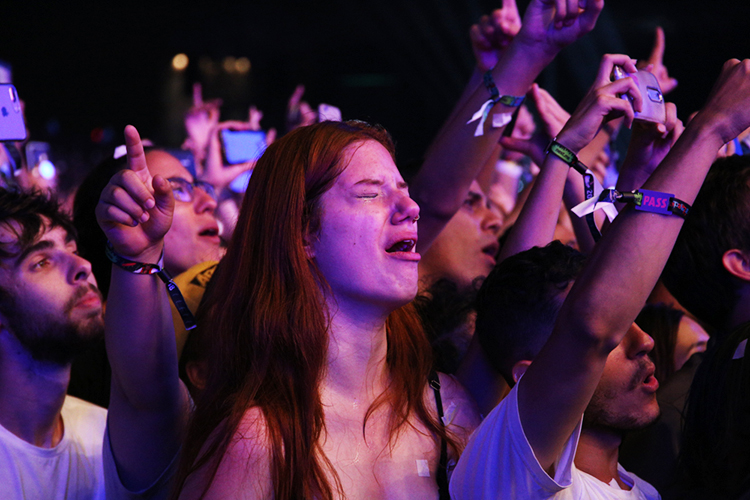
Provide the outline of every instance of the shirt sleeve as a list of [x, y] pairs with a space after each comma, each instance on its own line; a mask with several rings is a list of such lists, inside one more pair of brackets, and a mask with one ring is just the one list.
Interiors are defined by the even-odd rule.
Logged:
[[123, 485], [120, 479], [111, 449], [108, 429], [108, 425], [105, 429], [103, 447], [103, 462], [105, 490], [107, 500], [166, 500], [170, 497], [171, 488], [178, 464], [179, 451], [175, 455], [170, 463], [160, 476], [155, 480], [153, 484], [139, 491], [130, 491]]
[[453, 473], [450, 484], [451, 499], [546, 499], [571, 485], [572, 481], [571, 472], [581, 428], [580, 422], [567, 441], [554, 467], [554, 473], [552, 477], [543, 469], [536, 458], [523, 430], [518, 410], [516, 385], [508, 395], [487, 417], [472, 435]]

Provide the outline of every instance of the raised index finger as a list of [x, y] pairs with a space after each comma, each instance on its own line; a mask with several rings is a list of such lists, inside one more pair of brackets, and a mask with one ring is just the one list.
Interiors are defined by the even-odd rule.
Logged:
[[127, 125], [124, 131], [127, 154], [127, 160], [129, 169], [136, 173], [141, 180], [150, 188], [150, 174], [147, 165], [144, 151], [140, 136], [136, 128], [131, 125]]
[[665, 49], [665, 37], [663, 29], [659, 26], [657, 26], [656, 31], [656, 36], [654, 44], [649, 60], [649, 62], [656, 65], [660, 65], [663, 61], [663, 57]]
[[203, 105], [202, 88], [201, 83], [197, 82], [193, 84], [193, 107], [199, 108]]

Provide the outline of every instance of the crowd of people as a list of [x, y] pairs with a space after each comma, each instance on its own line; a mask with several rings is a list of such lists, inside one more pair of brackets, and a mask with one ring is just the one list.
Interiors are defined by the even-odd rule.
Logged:
[[[199, 84], [185, 119], [186, 139], [179, 151], [153, 144], [128, 124], [121, 146], [94, 168], [68, 201], [21, 166], [0, 189], [0, 497], [12, 499], [386, 499], [597, 499], [750, 498], [746, 349], [750, 328], [750, 162], [745, 138], [750, 127], [750, 60], [727, 60], [703, 106], [682, 123], [675, 106], [663, 98], [678, 84], [664, 66], [665, 36], [659, 27], [652, 54], [642, 62], [623, 54], [604, 54], [592, 86], [571, 115], [534, 82], [560, 51], [593, 30], [604, 1], [532, 0], [521, 18], [514, 0], [503, 0], [503, 7], [482, 18], [469, 32], [477, 66], [464, 91], [415, 171], [406, 180], [396, 163], [394, 141], [382, 126], [315, 112], [298, 86], [289, 102], [287, 131], [266, 133], [267, 148], [258, 159], [230, 165], [222, 143], [223, 131], [259, 131], [263, 113], [251, 107], [247, 121], [220, 122], [221, 102], [203, 100]], [[630, 137], [621, 162], [612, 144], [619, 133]], [[0, 161], [10, 162], [18, 145], [5, 142]]]

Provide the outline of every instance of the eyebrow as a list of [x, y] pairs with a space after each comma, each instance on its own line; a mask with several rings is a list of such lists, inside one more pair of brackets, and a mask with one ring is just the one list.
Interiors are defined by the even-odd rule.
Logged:
[[49, 249], [54, 247], [54, 242], [47, 240], [42, 240], [28, 247], [22, 252], [16, 258], [14, 262], [14, 267], [20, 266], [23, 261], [30, 255], [36, 252]]
[[[354, 186], [361, 185], [369, 185], [382, 186], [384, 183], [384, 181], [376, 179], [367, 178], [359, 181], [354, 184]], [[401, 181], [396, 184], [399, 189], [408, 189], [409, 185], [405, 181]]]
[[[32, 254], [36, 252], [50, 249], [55, 247], [55, 243], [50, 240], [41, 240], [29, 246], [16, 257], [13, 266], [16, 268], [20, 266], [24, 261], [27, 258]], [[65, 238], [65, 243], [67, 244], [74, 241], [74, 237], [69, 232]]]

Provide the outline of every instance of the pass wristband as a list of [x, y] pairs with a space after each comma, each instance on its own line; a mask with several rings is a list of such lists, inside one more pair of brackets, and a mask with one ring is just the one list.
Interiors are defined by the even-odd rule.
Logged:
[[596, 210], [606, 206], [610, 206], [617, 202], [628, 203], [635, 205], [635, 210], [666, 215], [675, 215], [683, 218], [687, 217], [691, 207], [685, 202], [676, 198], [673, 194], [647, 190], [637, 190], [627, 193], [622, 193], [613, 189], [605, 189], [597, 197], [589, 199], [578, 205], [571, 210], [580, 217], [592, 213]]
[[[480, 120], [474, 134], [475, 137], [482, 136], [484, 132], [484, 124], [493, 106], [498, 103], [508, 107], [519, 108], [525, 99], [525, 96], [518, 96], [500, 95], [492, 77], [491, 70], [484, 74], [483, 81], [486, 88], [490, 94], [490, 97], [471, 118], [467, 123], [467, 125], [475, 121]], [[493, 116], [493, 127], [498, 128], [503, 126], [511, 121], [512, 113], [501, 113]]]
[[188, 307], [179, 289], [165, 269], [156, 264], [142, 263], [129, 260], [117, 254], [109, 241], [106, 241], [105, 252], [109, 260], [120, 268], [133, 274], [156, 275], [164, 282], [171, 299], [182, 319], [187, 331], [196, 328], [196, 321], [194, 316]]

